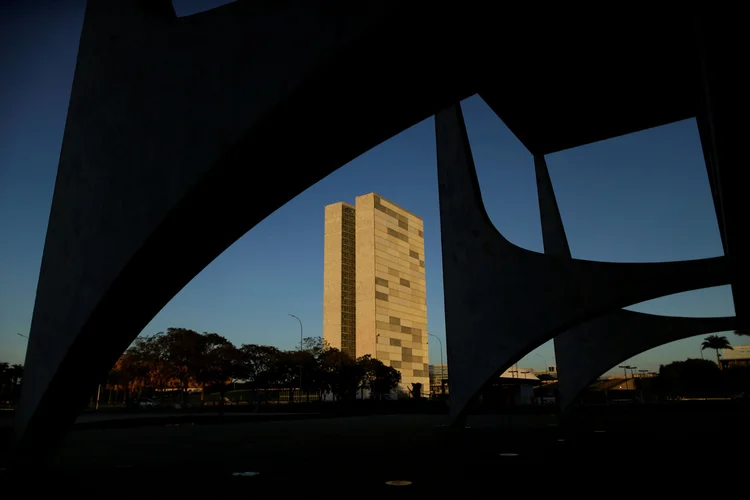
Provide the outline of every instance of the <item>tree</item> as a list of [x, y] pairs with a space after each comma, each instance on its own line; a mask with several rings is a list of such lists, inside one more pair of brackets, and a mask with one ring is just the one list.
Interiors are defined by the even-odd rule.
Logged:
[[725, 349], [734, 350], [726, 336], [709, 335], [703, 342], [702, 341], [701, 350], [709, 349], [713, 349], [716, 351], [717, 363], [721, 369], [719, 349]]
[[10, 373], [7, 372], [10, 367], [10, 365], [4, 361], [0, 363], [0, 402], [5, 401], [5, 388], [10, 386]]
[[185, 404], [185, 400], [188, 388], [191, 381], [196, 381], [200, 374], [202, 358], [205, 347], [205, 342], [203, 336], [196, 331], [182, 328], [168, 328], [164, 339], [165, 347], [164, 345], [166, 359], [174, 373], [175, 377], [179, 380], [182, 391], [183, 404]]
[[21, 364], [13, 364], [8, 371], [10, 377], [11, 383], [14, 387], [21, 384], [23, 378], [24, 372], [24, 366]]
[[20, 394], [20, 385], [23, 378], [24, 366], [20, 364], [9, 365], [6, 361], [5, 362], [0, 363], [0, 401], [5, 400], [10, 400], [11, 402], [15, 402]]
[[326, 382], [331, 391], [338, 400], [345, 400], [354, 399], [364, 377], [364, 368], [347, 354], [335, 348], [328, 348], [321, 355], [321, 368], [325, 376]]
[[315, 357], [315, 358], [319, 358], [322, 353], [327, 349], [330, 349], [330, 344], [325, 340], [321, 337], [307, 337], [303, 339], [302, 350], [309, 353]]
[[295, 356], [302, 369], [304, 382], [303, 389], [309, 401], [310, 393], [317, 394], [321, 399], [324, 393], [330, 390], [328, 383], [327, 375], [322, 364], [325, 352], [330, 349], [329, 343], [320, 337], [308, 337], [303, 340], [301, 352]]
[[140, 367], [139, 372], [142, 387], [151, 387], [161, 390], [161, 397], [163, 401], [163, 390], [167, 387], [170, 382], [176, 378], [178, 373], [176, 367], [171, 363], [170, 356], [170, 338], [164, 332], [160, 332], [152, 336], [138, 337], [131, 348], [131, 352], [136, 356]]
[[237, 378], [248, 382], [253, 389], [266, 389], [280, 385], [282, 379], [280, 361], [282, 357], [282, 352], [278, 349], [274, 347], [254, 344], [243, 344], [239, 350], [239, 358], [237, 370]]
[[0, 401], [15, 401], [18, 392], [17, 388], [23, 373], [23, 365], [11, 365], [6, 362], [0, 362]]
[[224, 400], [227, 386], [236, 376], [241, 359], [240, 351], [229, 341], [224, 337], [216, 333], [204, 334], [203, 349], [197, 381], [205, 387], [210, 387], [219, 391], [220, 397], [220, 414], [224, 409]]
[[733, 331], [734, 334], [740, 336], [750, 336], [750, 329], [744, 328], [740, 328], [742, 329], [737, 329]]
[[386, 365], [380, 360], [372, 358], [370, 354], [357, 358], [357, 362], [362, 368], [362, 378], [360, 387], [369, 389], [373, 398], [381, 399], [383, 395], [389, 394], [392, 390], [396, 388], [401, 380], [401, 375], [399, 371], [392, 367]]
[[689, 359], [684, 361], [676, 361], [659, 367], [659, 373], [655, 380], [655, 388], [664, 396], [704, 395], [714, 393], [722, 387], [722, 373], [714, 362], [701, 359]]
[[417, 382], [416, 383], [412, 383], [412, 390], [411, 388], [412, 395], [414, 399], [420, 399], [421, 397], [422, 389], [423, 385], [421, 383]]
[[378, 398], [382, 398], [383, 395], [387, 395], [397, 387], [401, 380], [401, 373], [396, 369], [390, 366], [385, 365], [379, 360], [375, 360], [376, 362], [375, 378], [372, 384], [372, 391]]
[[124, 401], [127, 405], [132, 397], [133, 392], [144, 385], [147, 379], [148, 369], [147, 359], [143, 354], [140, 344], [136, 341], [120, 358], [116, 363], [113, 370], [119, 373], [118, 379], [124, 391]]

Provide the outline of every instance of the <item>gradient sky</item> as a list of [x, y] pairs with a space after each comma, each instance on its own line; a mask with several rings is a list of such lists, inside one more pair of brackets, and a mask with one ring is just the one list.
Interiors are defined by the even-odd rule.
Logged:
[[[263, 343], [291, 349], [299, 339], [299, 325], [288, 313], [302, 317], [306, 336], [322, 335], [323, 218], [325, 205], [337, 201], [353, 202], [356, 196], [373, 191], [424, 218], [429, 330], [444, 339], [441, 256], [433, 121], [428, 119], [368, 152], [298, 196], [236, 242], [181, 291], [143, 330], [147, 335], [175, 326], [222, 333], [235, 343]], [[4, 77], [0, 82], [0, 320], [0, 361], [23, 362], [26, 341], [15, 333], [28, 334], [82, 22], [84, 1], [4, 3], [0, 8], [0, 45], [8, 49], [0, 54]], [[695, 121], [685, 121], [548, 156], [548, 164], [574, 257], [603, 261], [640, 262], [694, 259], [723, 255]], [[496, 227], [513, 243], [534, 251], [543, 251], [532, 157], [478, 96], [462, 103], [487, 211]], [[630, 307], [644, 312], [685, 316], [732, 316], [734, 312], [729, 286], [671, 296]], [[699, 356], [700, 338], [691, 338], [658, 348], [626, 361], [641, 368], [656, 370], [661, 363]], [[555, 363], [551, 341], [520, 361], [520, 366], [538, 368]], [[179, 15], [188, 15], [226, 1], [174, 1]], [[440, 362], [437, 342], [430, 347], [430, 363]], [[727, 332], [733, 345], [750, 343]]]

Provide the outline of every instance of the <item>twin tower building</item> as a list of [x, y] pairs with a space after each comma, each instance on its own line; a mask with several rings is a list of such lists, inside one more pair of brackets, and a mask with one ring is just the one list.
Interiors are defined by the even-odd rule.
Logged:
[[323, 337], [330, 345], [356, 358], [367, 354], [400, 371], [402, 376], [401, 390], [405, 391], [415, 383], [421, 383], [423, 393], [429, 393], [428, 342], [425, 281], [424, 228], [422, 219], [374, 193], [356, 197], [355, 206], [342, 202], [325, 206], [324, 294]]

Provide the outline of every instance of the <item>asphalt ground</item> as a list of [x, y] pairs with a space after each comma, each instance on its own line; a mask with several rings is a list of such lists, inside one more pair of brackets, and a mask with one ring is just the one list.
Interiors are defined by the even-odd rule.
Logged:
[[[706, 411], [696, 407], [667, 411], [616, 409], [579, 415], [563, 420], [551, 415], [470, 416], [465, 427], [449, 428], [443, 415], [388, 415], [290, 420], [213, 423], [183, 422], [123, 428], [81, 428], [71, 431], [48, 468], [0, 471], [1, 490], [9, 495], [74, 494], [112, 498], [162, 498], [166, 496], [232, 498], [262, 494], [282, 496], [306, 494], [328, 498], [351, 497], [470, 497], [507, 495], [558, 495], [566, 491], [587, 497], [671, 494], [716, 494], [717, 481], [722, 484], [745, 477], [750, 435], [747, 431], [750, 411], [712, 406]], [[387, 481], [406, 481], [411, 484], [391, 485]]]

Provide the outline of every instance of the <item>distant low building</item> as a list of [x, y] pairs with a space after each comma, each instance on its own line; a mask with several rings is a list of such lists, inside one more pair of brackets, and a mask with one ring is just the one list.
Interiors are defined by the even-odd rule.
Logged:
[[521, 368], [514, 366], [502, 373], [499, 378], [506, 379], [520, 379], [532, 381], [539, 382], [539, 378], [537, 377], [536, 373], [533, 368]]
[[723, 352], [721, 361], [722, 367], [746, 366], [750, 366], [750, 345], [744, 345], [740, 346], [733, 346], [733, 350], [725, 349]]
[[429, 371], [430, 389], [432, 394], [448, 394], [448, 371], [447, 364], [437, 364], [433, 365], [429, 365]]

